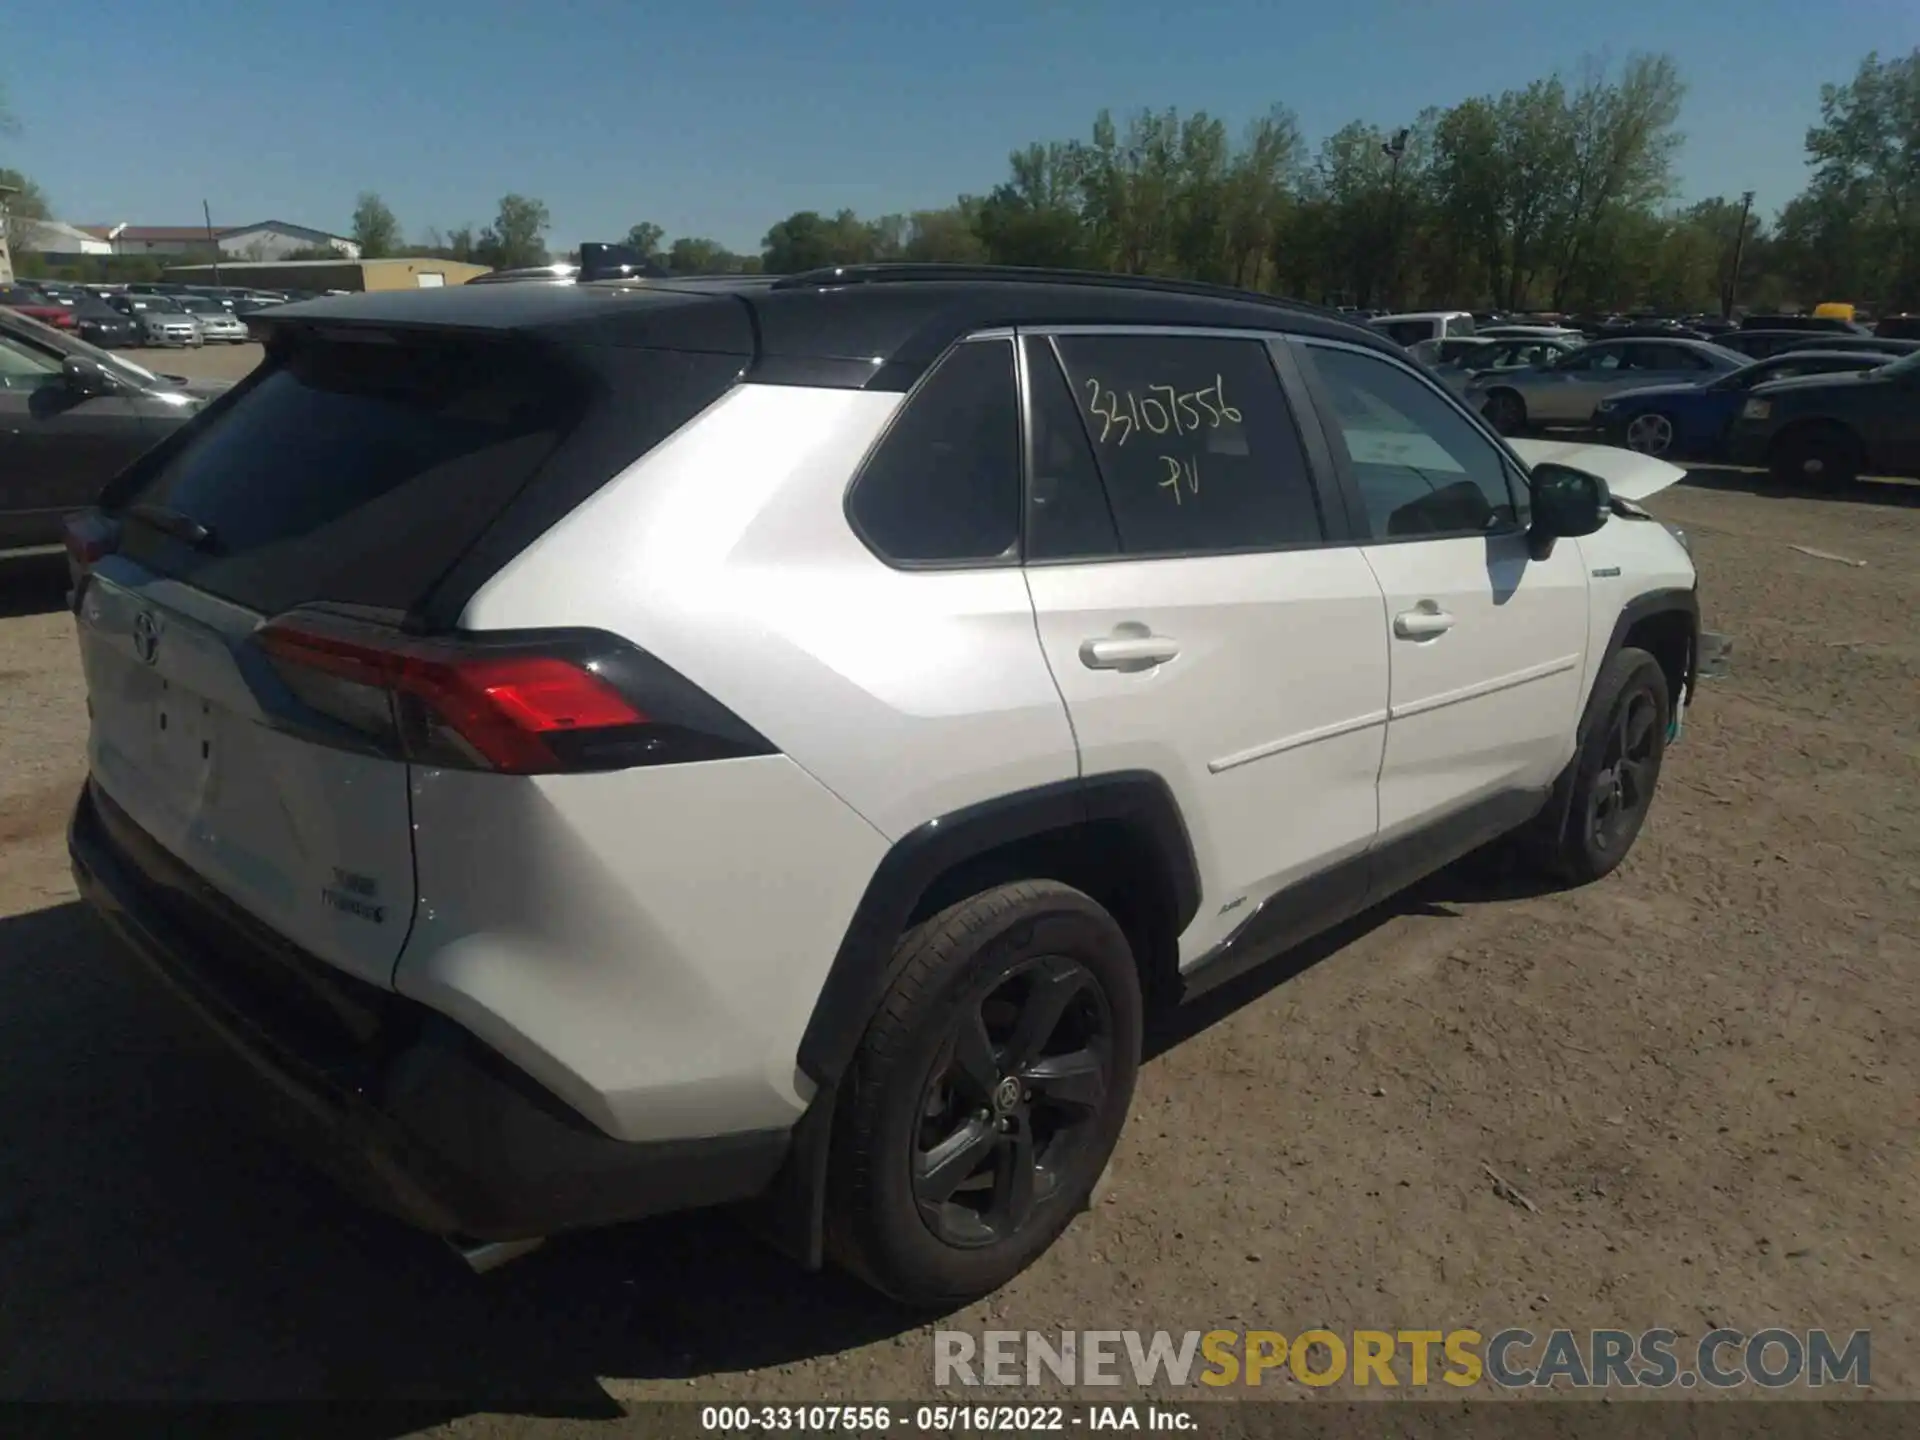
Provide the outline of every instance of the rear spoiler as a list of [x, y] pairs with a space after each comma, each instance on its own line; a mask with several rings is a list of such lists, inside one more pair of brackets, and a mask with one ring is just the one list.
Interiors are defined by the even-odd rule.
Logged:
[[583, 242], [580, 247], [579, 270], [575, 280], [582, 283], [601, 280], [628, 278], [670, 278], [667, 269], [657, 261], [644, 256], [630, 246], [603, 242]]

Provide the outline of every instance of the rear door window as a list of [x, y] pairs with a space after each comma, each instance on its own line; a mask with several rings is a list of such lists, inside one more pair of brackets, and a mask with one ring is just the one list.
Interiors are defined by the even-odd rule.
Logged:
[[1028, 399], [1030, 471], [1027, 530], [1027, 558], [1032, 561], [1102, 558], [1120, 553], [1118, 533], [1088, 435], [1050, 341], [1042, 335], [1024, 338]]
[[1265, 343], [1257, 339], [1173, 334], [1060, 335], [1054, 344], [1097, 463], [1122, 552], [1128, 556], [1195, 555], [1284, 548], [1321, 543], [1325, 534], [1303, 446]]

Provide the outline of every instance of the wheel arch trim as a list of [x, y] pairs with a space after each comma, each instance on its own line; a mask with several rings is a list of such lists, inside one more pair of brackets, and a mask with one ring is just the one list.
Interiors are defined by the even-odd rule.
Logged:
[[[1637, 626], [1647, 620], [1663, 614], [1680, 614], [1688, 620], [1690, 636], [1683, 676], [1685, 698], [1690, 704], [1697, 684], [1700, 642], [1700, 616], [1697, 588], [1669, 588], [1645, 592], [1627, 601], [1616, 617], [1606, 648], [1592, 672], [1595, 683], [1607, 664], [1624, 646], [1627, 635]], [[1592, 724], [1592, 694], [1590, 690], [1584, 700], [1577, 738], [1583, 744]]]
[[1148, 771], [1125, 771], [1055, 782], [985, 801], [925, 822], [895, 842], [872, 875], [832, 961], [799, 1044], [796, 1062], [809, 1079], [824, 1088], [838, 1084], [884, 992], [888, 963], [897, 940], [919, 901], [933, 884], [958, 865], [1006, 845], [1040, 835], [1115, 820], [1136, 829], [1150, 845], [1171, 886], [1176, 910], [1176, 933], [1185, 928], [1199, 909], [1200, 885], [1196, 857], [1176, 799], [1163, 777]]
[[[1596, 687], [1609, 662], [1624, 648], [1626, 637], [1636, 626], [1659, 615], [1676, 614], [1687, 619], [1690, 635], [1683, 673], [1684, 697], [1690, 704], [1697, 688], [1701, 630], [1697, 588], [1665, 588], [1645, 592], [1630, 599], [1617, 614], [1607, 645], [1592, 668], [1590, 685]], [[1535, 824], [1552, 837], [1563, 836], [1570, 814], [1575, 773], [1596, 717], [1594, 713], [1595, 688], [1589, 688], [1582, 701], [1582, 710], [1576, 731], [1574, 755], [1560, 774]]]

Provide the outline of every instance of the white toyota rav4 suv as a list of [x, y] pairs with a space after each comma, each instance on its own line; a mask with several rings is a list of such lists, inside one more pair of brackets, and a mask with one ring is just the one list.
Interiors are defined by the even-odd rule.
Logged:
[[1084, 1206], [1126, 1119], [1147, 1014], [1273, 955], [1497, 836], [1576, 883], [1609, 872], [1633, 844], [1697, 669], [1695, 571], [1682, 541], [1629, 502], [1681, 473], [1645, 456], [1506, 442], [1385, 337], [1324, 311], [1211, 287], [1050, 272], [875, 266], [771, 280], [477, 287], [335, 299], [265, 311], [266, 362], [117, 481], [68, 532], [90, 713], [90, 776], [70, 829], [82, 893], [263, 1078], [290, 1130], [364, 1198], [476, 1251], [671, 1209], [740, 1201], [808, 1264], [830, 1258], [906, 1302], [940, 1304], [989, 1291], [1036, 1258]]

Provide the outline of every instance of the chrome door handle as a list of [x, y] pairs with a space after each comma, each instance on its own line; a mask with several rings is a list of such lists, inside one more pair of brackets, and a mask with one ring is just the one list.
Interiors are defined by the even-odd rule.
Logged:
[[1455, 622], [1454, 616], [1430, 602], [1424, 602], [1413, 610], [1401, 612], [1394, 617], [1393, 628], [1396, 636], [1405, 639], [1429, 639], [1440, 635], [1451, 629]]
[[1108, 669], [1128, 672], [1148, 669], [1175, 658], [1179, 652], [1179, 642], [1166, 637], [1147, 634], [1114, 636], [1082, 641], [1079, 652], [1082, 663], [1090, 669]]

